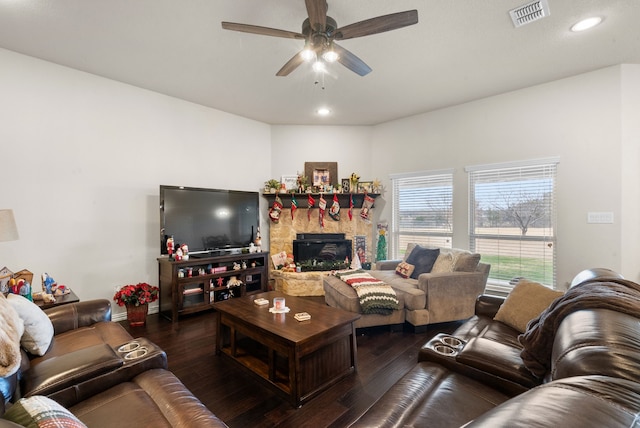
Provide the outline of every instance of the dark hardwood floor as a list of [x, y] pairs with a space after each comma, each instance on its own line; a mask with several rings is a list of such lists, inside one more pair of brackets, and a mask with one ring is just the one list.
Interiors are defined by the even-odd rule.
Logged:
[[354, 421], [374, 403], [394, 383], [415, 365], [420, 347], [436, 333], [454, 329], [456, 323], [432, 326], [425, 333], [401, 332], [390, 332], [388, 328], [379, 327], [357, 330], [357, 348], [358, 372], [347, 377], [299, 408], [294, 407], [270, 389], [252, 374], [227, 357], [214, 355], [216, 322], [214, 311], [181, 318], [177, 323], [172, 323], [156, 314], [148, 315], [147, 326], [131, 328], [126, 321], [120, 322], [135, 337], [146, 337], [166, 351], [170, 370], [215, 414], [231, 427], [345, 427]]

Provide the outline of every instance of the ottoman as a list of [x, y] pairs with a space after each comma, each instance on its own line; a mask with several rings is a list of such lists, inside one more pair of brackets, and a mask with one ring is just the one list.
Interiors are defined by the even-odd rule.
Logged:
[[397, 296], [399, 303], [399, 310], [394, 310], [390, 315], [370, 314], [362, 314], [362, 309], [356, 291], [350, 286], [340, 279], [331, 275], [327, 275], [323, 280], [323, 286], [325, 297], [325, 302], [330, 306], [362, 315], [354, 324], [356, 328], [360, 328], [385, 325], [389, 325], [393, 330], [402, 329], [405, 320], [404, 301], [401, 294], [397, 292]]

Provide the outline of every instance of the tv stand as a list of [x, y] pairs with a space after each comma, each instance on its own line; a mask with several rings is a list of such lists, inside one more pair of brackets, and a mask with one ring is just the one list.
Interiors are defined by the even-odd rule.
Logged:
[[[189, 254], [189, 260], [174, 261], [165, 256], [158, 258], [159, 274], [159, 302], [160, 314], [174, 322], [178, 320], [179, 316], [209, 310], [213, 302], [256, 293], [267, 291], [269, 252], [231, 254], [223, 249], [223, 255], [214, 255], [210, 253]], [[232, 277], [242, 282], [237, 285]], [[234, 269], [234, 264], [239, 265], [241, 269]]]

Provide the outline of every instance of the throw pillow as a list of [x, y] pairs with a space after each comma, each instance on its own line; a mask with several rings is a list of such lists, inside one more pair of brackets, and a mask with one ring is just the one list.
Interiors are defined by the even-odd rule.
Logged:
[[417, 245], [418, 244], [412, 243], [408, 243], [402, 261], [407, 261], [407, 259], [410, 255], [413, 250]]
[[415, 266], [414, 270], [410, 276], [412, 278], [417, 279], [420, 274], [430, 272], [440, 252], [440, 249], [429, 249], [416, 245], [407, 259], [406, 262]]
[[88, 428], [68, 410], [55, 401], [46, 397], [37, 395], [27, 398], [22, 398], [8, 409], [3, 418], [28, 428]]
[[563, 295], [563, 292], [550, 289], [542, 284], [524, 279], [521, 279], [509, 294], [495, 315], [494, 320], [502, 322], [508, 325], [522, 333], [526, 331], [527, 325], [531, 320], [537, 317], [557, 298]]
[[454, 262], [452, 253], [440, 253], [437, 258], [432, 268], [431, 273], [446, 273], [453, 272]]
[[410, 264], [406, 262], [400, 262], [397, 266], [395, 272], [400, 276], [404, 278], [406, 278], [410, 277], [413, 272], [415, 268], [415, 266]]
[[481, 255], [477, 253], [461, 252], [455, 257], [453, 271], [458, 272], [472, 272], [476, 271], [478, 265], [481, 257]]
[[53, 338], [54, 332], [53, 324], [49, 318], [36, 304], [19, 295], [9, 294], [7, 300], [15, 310], [24, 323], [24, 333], [21, 339], [21, 344], [26, 350], [32, 354], [40, 356], [44, 355], [48, 349]]

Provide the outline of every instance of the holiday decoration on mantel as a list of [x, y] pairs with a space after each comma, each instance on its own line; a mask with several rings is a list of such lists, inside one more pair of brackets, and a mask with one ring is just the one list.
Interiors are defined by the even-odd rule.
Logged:
[[293, 222], [295, 212], [298, 207], [297, 200], [296, 200], [294, 195], [292, 193], [291, 198], [291, 218]]
[[324, 228], [324, 216], [326, 208], [326, 201], [324, 198], [322, 194], [320, 195], [319, 204], [319, 223], [321, 228]]
[[311, 219], [311, 209], [313, 208], [315, 204], [315, 200], [311, 194], [308, 194], [308, 206], [307, 215], [309, 222]]
[[338, 199], [337, 194], [334, 193], [333, 200], [333, 202], [329, 210], [329, 214], [331, 218], [335, 221], [339, 221], [340, 219], [340, 207]]
[[281, 200], [279, 196], [276, 196], [276, 197], [272, 206], [269, 211], [269, 216], [271, 220], [275, 223], [278, 223], [280, 218], [280, 214], [283, 206]]

